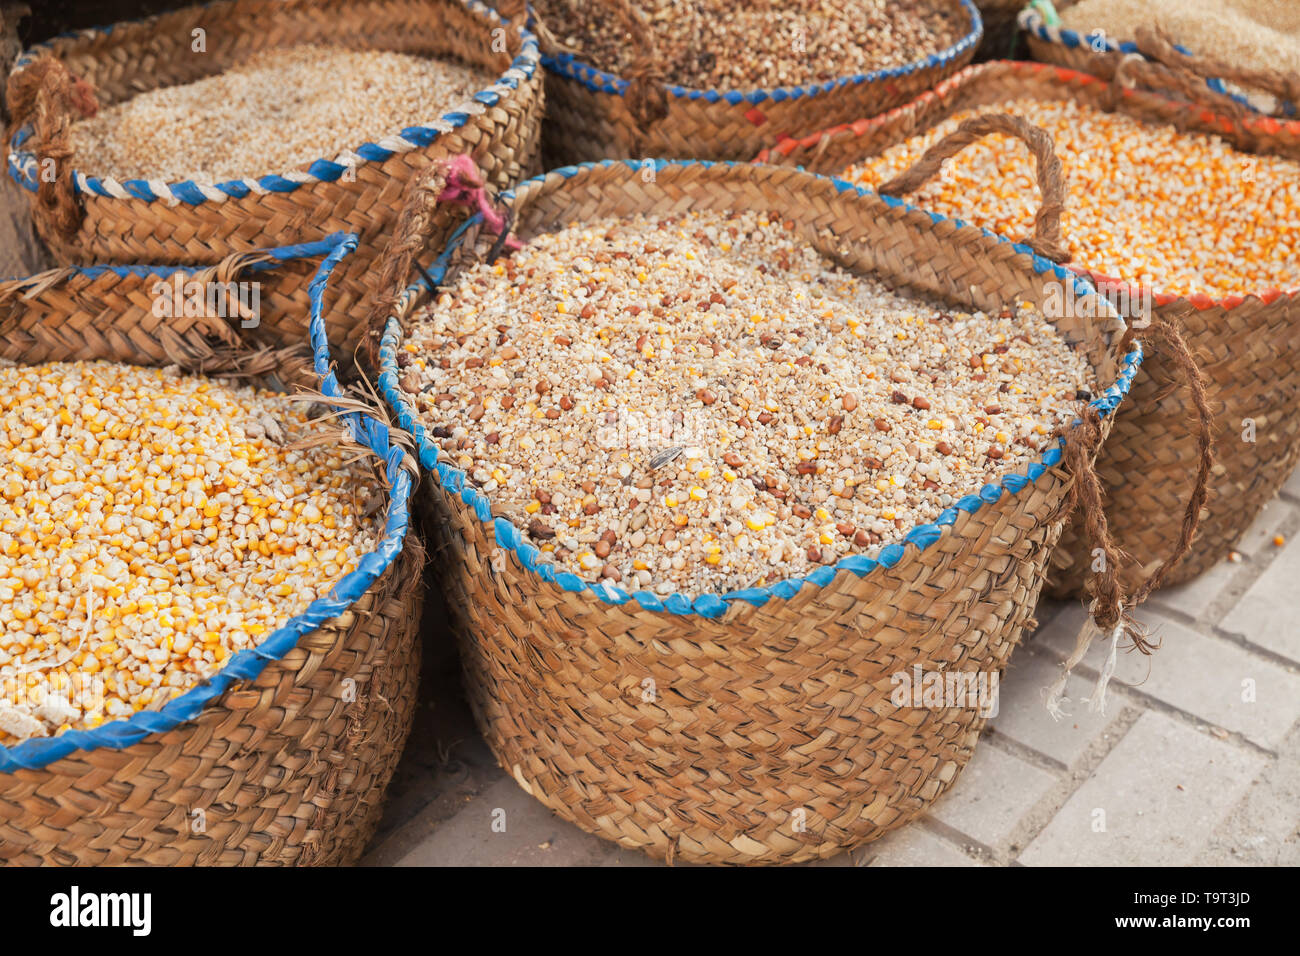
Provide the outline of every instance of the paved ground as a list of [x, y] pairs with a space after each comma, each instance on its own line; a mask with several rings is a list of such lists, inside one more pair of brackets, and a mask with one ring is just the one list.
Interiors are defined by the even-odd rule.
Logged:
[[[1240, 541], [1241, 563], [1225, 563], [1192, 583], [1158, 593], [1140, 614], [1164, 643], [1152, 660], [1122, 654], [1104, 717], [1076, 702], [1072, 716], [1055, 724], [1043, 709], [1041, 693], [1072, 646], [1084, 616], [1081, 605], [1045, 601], [1039, 610], [1040, 629], [1014, 656], [1001, 685], [1000, 710], [961, 777], [928, 816], [874, 843], [822, 865], [1300, 864], [1300, 478], [1299, 471]], [[454, 655], [445, 647], [426, 653], [426, 701], [394, 785], [384, 824], [365, 861], [374, 865], [656, 865], [653, 860], [578, 830], [526, 795], [496, 764], [476, 730], [460, 694]], [[1095, 647], [1067, 689], [1076, 701], [1090, 692], [1103, 651]], [[496, 832], [491, 824], [505, 812], [506, 832]]]

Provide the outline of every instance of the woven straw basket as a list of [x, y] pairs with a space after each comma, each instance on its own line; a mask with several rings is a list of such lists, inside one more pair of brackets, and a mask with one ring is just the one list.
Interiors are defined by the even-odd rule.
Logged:
[[[1154, 27], [1140, 35], [1137, 42], [1120, 40], [1106, 32], [1103, 24], [1085, 34], [1057, 25], [1049, 25], [1039, 10], [1027, 5], [1019, 13], [1015, 21], [1025, 35], [1031, 55], [1036, 60], [1087, 72], [1106, 80], [1113, 80], [1118, 66], [1128, 58], [1135, 82], [1148, 89], [1174, 95], [1237, 117], [1243, 112], [1260, 112], [1290, 117], [1296, 115], [1300, 78], [1274, 72], [1266, 74], [1235, 68], [1231, 65], [1212, 61], [1162, 37]], [[1061, 10], [1070, 7], [1076, 0], [1061, 0], [1054, 5]]]
[[[1069, 509], [1071, 478], [1056, 447], [1024, 473], [987, 486], [873, 558], [861, 554], [771, 587], [690, 598], [590, 584], [539, 561], [539, 552], [459, 471], [444, 464], [404, 393], [397, 361], [405, 322], [429, 299], [422, 286], [401, 294], [381, 344], [381, 390], [418, 443], [434, 510], [440, 579], [461, 645], [469, 698], [490, 748], [521, 787], [563, 817], [592, 832], [662, 858], [725, 863], [789, 862], [824, 857], [865, 842], [919, 815], [950, 785], [969, 758], [985, 720], [975, 708], [911, 709], [891, 704], [892, 676], [917, 666], [955, 672], [1001, 672], [1031, 618], [1048, 558]], [[970, 307], [995, 309], [1022, 300], [1041, 302], [1045, 280], [1087, 282], [997, 238], [870, 195], [845, 203], [841, 185], [805, 173], [769, 167], [660, 160], [649, 184], [639, 161], [566, 167], [520, 185], [511, 201], [520, 240], [571, 222], [618, 215], [757, 209], [782, 218], [851, 270], [869, 271]], [[1098, 440], [1141, 360], [1140, 344], [1126, 354], [1114, 315], [1094, 321], [1065, 320], [1059, 328], [1070, 341], [1082, 342], [1107, 391], [1096, 400]], [[430, 276], [440, 285], [464, 258], [477, 258], [493, 237], [476, 217], [441, 257]]]
[[[905, 102], [970, 62], [983, 33], [979, 13], [970, 0], [949, 0], [969, 17], [969, 31], [950, 47], [903, 66], [838, 78], [823, 84], [765, 90], [734, 91], [700, 90], [666, 83], [662, 117], [639, 116], [630, 105], [629, 80], [598, 69], [566, 52], [544, 50], [548, 119], [543, 130], [543, 145], [548, 166], [612, 158], [672, 156], [717, 160], [747, 160], [779, 135], [797, 135], [828, 125], [879, 112]], [[642, 29], [643, 47], [654, 42], [648, 31]], [[653, 51], [642, 49], [644, 56], [653, 63]], [[614, 0], [617, 7], [626, 8], [629, 0]]]
[[[347, 863], [358, 857], [378, 821], [383, 795], [409, 731], [414, 712], [419, 666], [418, 624], [423, 550], [408, 528], [413, 479], [406, 456], [380, 421], [353, 412], [343, 420], [353, 437], [386, 463], [387, 522], [381, 543], [334, 590], [267, 637], [257, 648], [237, 652], [215, 676], [162, 706], [92, 728], [0, 747], [0, 859], [13, 864], [294, 865]], [[313, 374], [306, 339], [297, 350], [258, 350], [236, 327], [177, 330], [151, 316], [154, 284], [172, 279], [172, 267], [63, 269], [0, 285], [0, 357], [21, 363], [104, 359], [140, 364], [176, 363], [195, 372], [255, 374], [266, 387], [283, 388], [299, 381], [336, 396], [337, 382]], [[271, 251], [265, 256], [238, 255], [217, 269], [182, 271], [196, 282], [254, 277], [265, 286], [273, 285], [281, 262], [295, 268], [314, 258], [320, 266], [310, 290], [312, 341], [320, 363], [328, 353], [322, 318], [325, 281], [356, 239], [338, 235], [306, 247]], [[106, 332], [92, 328], [110, 315]], [[308, 309], [306, 291], [296, 307]]]
[[[58, 153], [66, 122], [77, 117], [78, 102], [60, 95], [57, 69], [46, 74], [30, 122], [11, 140], [10, 174], [30, 192], [37, 228], [59, 263], [125, 262], [215, 264], [231, 253], [318, 239], [338, 231], [357, 234], [361, 244], [334, 281], [340, 305], [330, 315], [329, 339], [341, 354], [351, 354], [361, 335], [358, 305], [373, 274], [370, 264], [399, 209], [403, 186], [412, 173], [436, 157], [470, 152], [487, 179], [499, 190], [538, 170], [543, 93], [536, 42], [530, 33], [508, 25], [478, 0], [380, 0], [359, 4], [343, 0], [223, 0], [108, 28], [75, 33], [33, 48], [17, 61], [10, 82], [11, 97], [21, 76], [52, 56], [73, 76], [88, 83], [103, 107], [152, 89], [188, 83], [221, 72], [261, 49], [316, 43], [446, 57], [499, 74], [497, 81], [460, 110], [390, 134], [377, 143], [351, 143], [340, 155], [323, 157], [304, 167], [258, 178], [216, 183], [102, 179], [83, 175]], [[41, 159], [57, 155], [58, 181], [39, 194]], [[192, 30], [206, 30], [207, 53], [191, 53]], [[449, 232], [454, 223], [449, 209], [443, 225]]]
[[[1205, 376], [1216, 444], [1228, 450], [1212, 470], [1206, 510], [1202, 512], [1198, 537], [1177, 568], [1164, 576], [1164, 585], [1190, 579], [1220, 561], [1292, 472], [1300, 457], [1300, 291], [1261, 290], [1256, 294], [1215, 299], [1205, 296], [1178, 297], [1152, 292], [1153, 318], [1173, 320]], [[969, 68], [901, 110], [792, 142], [782, 142], [760, 158], [834, 175], [855, 162], [929, 129], [955, 112], [1012, 98], [1069, 99], [1098, 108], [1114, 108], [1138, 119], [1221, 136], [1239, 148], [1300, 159], [1300, 125], [1257, 116], [1237, 122], [1152, 94], [1128, 90], [1115, 102], [1113, 86], [1087, 74], [1041, 64], [997, 62]], [[1110, 529], [1119, 548], [1133, 558], [1124, 568], [1128, 590], [1134, 590], [1157, 558], [1170, 552], [1181, 535], [1184, 510], [1196, 470], [1199, 438], [1189, 424], [1197, 412], [1169, 355], [1156, 342], [1096, 464], [1107, 490]], [[1063, 535], [1049, 594], [1081, 596], [1092, 557], [1077, 519]], [[1256, 423], [1256, 440], [1249, 444], [1240, 440], [1246, 418]]]

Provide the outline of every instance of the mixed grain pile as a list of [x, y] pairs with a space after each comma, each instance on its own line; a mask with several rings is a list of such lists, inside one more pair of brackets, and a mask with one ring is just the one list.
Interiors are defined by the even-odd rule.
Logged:
[[1256, 70], [1277, 70], [1300, 73], [1300, 4], [1292, 0], [1083, 0], [1060, 11], [1062, 26], [1086, 34], [1101, 28], [1109, 36], [1124, 42], [1133, 42], [1139, 26], [1156, 26], [1193, 53], [1207, 56], [1240, 67]]
[[307, 45], [256, 52], [239, 66], [192, 83], [150, 91], [114, 105], [71, 127], [75, 167], [87, 175], [125, 179], [216, 182], [280, 173], [323, 159], [334, 160], [366, 143], [399, 134], [404, 128], [434, 121], [495, 81], [493, 76], [455, 63], [388, 52]]
[[[723, 0], [629, 0], [645, 17], [655, 34], [657, 61], [671, 83], [697, 88], [752, 89], [815, 83], [914, 62], [954, 44], [970, 29], [969, 16], [956, 0], [759, 0], [738, 4]], [[596, 67], [620, 75], [639, 54], [610, 3], [590, 0], [543, 0], [535, 5], [544, 22], [559, 41]]]
[[160, 705], [217, 671], [231, 654], [255, 645], [332, 586], [376, 546], [380, 519], [366, 513], [381, 494], [371, 467], [337, 445], [336, 430], [307, 418], [303, 400], [161, 370], [102, 363], [0, 367], [0, 743], [90, 726]]
[[[912, 165], [932, 145], [973, 114], [1009, 111], [1050, 132], [1067, 175], [1062, 231], [1075, 263], [1119, 279], [1147, 284], [1161, 292], [1218, 296], [1300, 287], [1300, 164], [1273, 157], [1239, 152], [1219, 137], [1179, 132], [1172, 126], [1150, 125], [1119, 113], [1106, 113], [1072, 101], [1018, 99], [957, 113], [931, 129], [839, 174], [860, 185], [876, 187]], [[942, 173], [908, 197], [918, 205], [1016, 238], [1029, 235], [1040, 202], [1032, 158], [1021, 140], [995, 133], [966, 148], [945, 163]]]
[[415, 322], [402, 357], [403, 383], [449, 463], [458, 468], [563, 571], [661, 593], [719, 593], [787, 578], [894, 540], [984, 484], [1037, 459], [1056, 428], [1075, 414], [1072, 403], [1094, 390], [1091, 367], [1039, 313], [968, 314], [906, 296], [835, 267], [787, 225], [755, 214], [689, 214], [679, 219], [638, 217], [575, 225], [535, 239], [507, 260], [466, 270]]

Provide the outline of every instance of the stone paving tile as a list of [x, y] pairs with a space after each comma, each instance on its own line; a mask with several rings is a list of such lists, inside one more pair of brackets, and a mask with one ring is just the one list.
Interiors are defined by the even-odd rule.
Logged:
[[1237, 549], [1242, 553], [1267, 560], [1274, 554], [1276, 548], [1270, 541], [1281, 526], [1296, 513], [1294, 506], [1285, 500], [1275, 497], [1266, 504], [1237, 543]]
[[1297, 468], [1286, 483], [1281, 490], [1281, 494], [1288, 496], [1295, 500], [1300, 501], [1300, 468]]
[[[1142, 608], [1135, 615], [1163, 645], [1149, 657], [1120, 650], [1114, 680], [1133, 686], [1141, 693], [1230, 731], [1239, 733], [1261, 746], [1276, 750], [1292, 725], [1300, 718], [1300, 675], [1251, 654], [1228, 640], [1206, 637], [1150, 609]], [[1068, 609], [1041, 635], [1047, 645], [1062, 655], [1069, 654], [1085, 613], [1080, 609]], [[1095, 638], [1083, 663], [1095, 673], [1101, 669], [1107, 650], [1105, 641]], [[1074, 712], [1085, 713], [1086, 706], [1079, 700]], [[1243, 700], [1243, 695], [1253, 692], [1254, 700]], [[1242, 687], [1245, 680], [1254, 681], [1250, 688]]]
[[854, 856], [869, 861], [867, 865], [874, 867], [946, 867], [953, 866], [970, 867], [981, 865], [957, 848], [918, 825], [912, 824], [892, 832], [879, 840], [856, 851]]
[[[641, 853], [624, 849], [613, 843], [585, 832], [558, 817], [519, 787], [511, 778], [503, 774], [498, 781], [471, 801], [457, 814], [436, 828], [433, 833], [395, 863], [399, 866], [486, 866], [519, 865], [548, 866], [625, 865], [651, 861]], [[504, 819], [505, 832], [493, 831], [494, 819]]]
[[[1019, 861], [1028, 865], [1184, 865], [1191, 862], [1268, 761], [1262, 755], [1196, 731], [1162, 714], [1146, 712], [1022, 853]], [[1104, 823], [1103, 833], [1093, 828]]]
[[[998, 750], [983, 742], [976, 749], [969, 763], [948, 792], [936, 802], [928, 815], [987, 847], [996, 849], [1006, 843], [1017, 823], [1058, 781], [1055, 776], [1016, 757]], [[1051, 720], [1045, 712], [1042, 718]]]
[[[1000, 685], [999, 712], [988, 725], [994, 732], [1044, 755], [1066, 767], [1071, 767], [1108, 723], [1110, 718], [1087, 710], [1086, 706], [1069, 707], [1070, 715], [1058, 721], [1051, 718], [1045, 707], [1044, 690], [1060, 675], [1058, 660], [1064, 657], [1047, 649], [1042, 651], [1021, 649], [1013, 657]], [[1078, 674], [1071, 674], [1065, 694], [1075, 702], [1089, 693], [1093, 682]]]
[[1194, 619], [1203, 619], [1213, 603], [1223, 592], [1242, 565], [1225, 560], [1195, 578], [1174, 586], [1161, 588], [1152, 595], [1151, 600], [1166, 608], [1176, 609]]
[[1292, 538], [1218, 625], [1224, 631], [1241, 635], [1248, 641], [1300, 664], [1300, 536]]

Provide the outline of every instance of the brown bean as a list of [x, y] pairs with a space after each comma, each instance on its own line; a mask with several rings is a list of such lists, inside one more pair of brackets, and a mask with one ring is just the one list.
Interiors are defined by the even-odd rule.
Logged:
[[874, 426], [878, 432], [889, 432], [891, 429], [891, 424], [886, 419], [878, 418], [874, 422]]
[[926, 411], [924, 410], [930, 410], [931, 404], [927, 399], [918, 396], [912, 400], [912, 406], [918, 410]]
[[829, 434], [834, 435], [838, 434], [841, 430], [844, 419], [842, 415], [833, 415], [828, 422], [827, 430]]
[[842, 407], [845, 412], [853, 412], [858, 406], [858, 398], [851, 392], [846, 392], [841, 399], [841, 403]]

